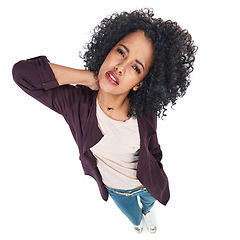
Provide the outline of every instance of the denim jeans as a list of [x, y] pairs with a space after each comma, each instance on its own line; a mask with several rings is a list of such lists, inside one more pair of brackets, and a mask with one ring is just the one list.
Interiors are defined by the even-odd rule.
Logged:
[[[129, 190], [120, 190], [111, 188], [107, 186], [106, 187], [107, 189], [109, 194], [115, 203], [122, 212], [126, 215], [133, 225], [139, 225], [142, 219], [143, 215], [142, 211], [146, 212], [148, 212], [153, 206], [156, 199], [147, 191], [145, 187]], [[141, 209], [138, 203], [138, 199], [137, 198], [139, 196], [141, 204], [142, 202], [142, 210]]]

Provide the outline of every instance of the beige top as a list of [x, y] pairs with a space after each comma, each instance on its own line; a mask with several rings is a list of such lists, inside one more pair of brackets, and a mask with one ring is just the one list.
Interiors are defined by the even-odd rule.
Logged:
[[96, 113], [98, 121], [98, 125], [104, 135], [100, 141], [94, 146], [90, 149], [97, 160], [97, 166], [100, 172], [104, 184], [112, 188], [125, 190], [132, 189], [136, 188], [142, 185], [136, 176], [138, 161], [138, 156], [134, 156], [140, 148], [140, 139], [137, 119], [131, 118], [125, 121], [120, 121], [114, 120], [107, 116], [103, 111], [96, 100], [96, 107], [97, 105]]

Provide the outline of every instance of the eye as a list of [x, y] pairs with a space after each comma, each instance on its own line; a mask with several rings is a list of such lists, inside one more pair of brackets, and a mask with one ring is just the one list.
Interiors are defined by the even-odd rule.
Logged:
[[140, 69], [136, 66], [133, 66], [133, 68], [139, 75], [141, 73]]
[[124, 58], [124, 52], [119, 48], [118, 47], [117, 52], [123, 56]]

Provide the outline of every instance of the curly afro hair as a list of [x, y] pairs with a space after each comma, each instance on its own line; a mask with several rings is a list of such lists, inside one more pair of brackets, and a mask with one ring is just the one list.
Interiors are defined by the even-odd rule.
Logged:
[[156, 113], [157, 117], [166, 116], [166, 106], [170, 103], [175, 106], [177, 98], [184, 96], [187, 88], [190, 83], [190, 78], [189, 74], [193, 71], [193, 65], [197, 48], [192, 40], [191, 36], [187, 30], [182, 30], [177, 23], [170, 20], [164, 21], [160, 18], [153, 18], [154, 14], [152, 9], [144, 9], [137, 10], [130, 12], [115, 13], [108, 17], [103, 19], [99, 25], [94, 28], [91, 40], [86, 46], [86, 51], [83, 56], [86, 69], [93, 72], [97, 75], [104, 60], [113, 47], [125, 36], [130, 33], [135, 32], [140, 30], [144, 32], [146, 37], [151, 39], [154, 49], [154, 63], [150, 70], [144, 79], [141, 87], [136, 91], [131, 90], [128, 95], [130, 106], [128, 115], [139, 118], [148, 113]]

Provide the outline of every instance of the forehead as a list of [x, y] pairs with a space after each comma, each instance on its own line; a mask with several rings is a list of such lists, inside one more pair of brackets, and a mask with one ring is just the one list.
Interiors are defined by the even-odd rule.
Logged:
[[131, 33], [125, 36], [118, 44], [122, 44], [126, 46], [129, 50], [129, 54], [130, 54], [134, 57], [135, 57], [146, 64], [144, 65], [151, 65], [153, 60], [153, 54], [154, 52], [152, 43], [151, 39], [147, 38], [144, 33], [145, 32], [140, 31], [136, 31], [138, 32]]

